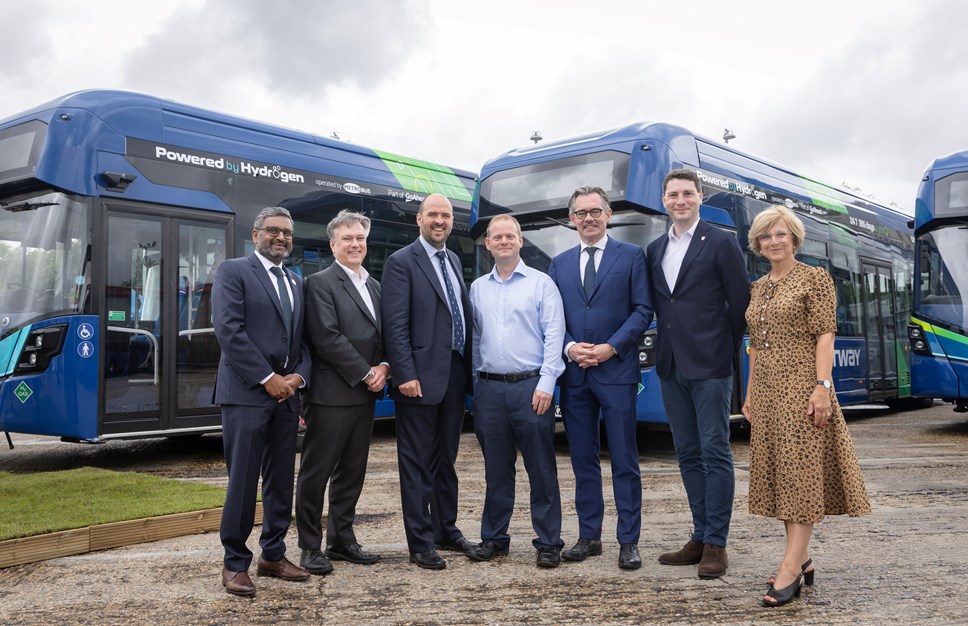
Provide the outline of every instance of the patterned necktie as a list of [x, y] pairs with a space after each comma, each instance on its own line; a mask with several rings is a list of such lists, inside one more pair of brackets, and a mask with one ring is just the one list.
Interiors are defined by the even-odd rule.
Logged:
[[458, 303], [456, 294], [447, 268], [445, 251], [442, 250], [435, 253], [440, 263], [443, 280], [446, 290], [454, 323], [454, 347], [462, 356], [464, 347], [464, 328], [463, 321]]
[[292, 340], [292, 322], [293, 312], [288, 290], [286, 284], [286, 280], [284, 272], [280, 267], [276, 266], [269, 269], [276, 277], [279, 294], [287, 336], [291, 346]]
[[595, 262], [594, 261], [597, 248], [589, 245], [585, 250], [588, 255], [588, 259], [585, 266], [583, 280], [583, 284], [586, 296], [586, 298], [590, 298], [595, 286], [596, 276]]

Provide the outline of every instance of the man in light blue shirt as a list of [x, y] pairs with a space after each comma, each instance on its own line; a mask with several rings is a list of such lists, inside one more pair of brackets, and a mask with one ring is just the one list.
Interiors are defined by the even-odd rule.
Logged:
[[489, 223], [485, 244], [496, 262], [493, 270], [473, 283], [470, 292], [473, 324], [474, 425], [485, 459], [486, 491], [481, 528], [482, 543], [466, 553], [470, 560], [485, 561], [508, 554], [510, 541], [508, 529], [513, 510], [517, 448], [521, 449], [524, 464], [529, 477], [532, 524], [537, 536], [532, 542], [537, 551], [537, 567], [558, 567], [563, 543], [561, 536], [561, 507], [554, 442], [555, 418], [552, 408], [555, 382], [565, 369], [562, 353], [565, 327], [563, 305], [558, 289], [547, 275], [527, 266], [519, 256], [523, 244], [520, 226], [513, 217], [500, 214]]

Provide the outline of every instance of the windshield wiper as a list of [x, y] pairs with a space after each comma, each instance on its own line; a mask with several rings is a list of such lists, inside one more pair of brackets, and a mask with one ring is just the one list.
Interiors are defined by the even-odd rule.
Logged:
[[12, 213], [34, 210], [43, 207], [60, 205], [56, 202], [36, 202], [22, 201], [8, 204], [0, 203], [0, 207], [9, 212], [14, 212]]

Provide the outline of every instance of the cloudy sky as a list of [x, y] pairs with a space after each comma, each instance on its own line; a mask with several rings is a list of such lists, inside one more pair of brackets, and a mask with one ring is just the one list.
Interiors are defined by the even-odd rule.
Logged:
[[809, 3], [750, 0], [673, 2], [648, 0], [343, 0], [169, 0], [150, 2], [103, 0], [66, 3], [55, 0], [0, 0], [0, 119], [78, 89], [122, 88], [324, 135], [335, 132], [352, 142], [475, 171], [492, 157], [526, 143], [536, 129], [548, 140], [644, 120], [676, 123], [708, 137], [720, 138], [727, 127], [736, 134], [733, 145], [829, 183], [847, 185], [911, 213], [920, 176], [932, 159], [968, 147], [968, 4], [957, 0], [815, 0]]

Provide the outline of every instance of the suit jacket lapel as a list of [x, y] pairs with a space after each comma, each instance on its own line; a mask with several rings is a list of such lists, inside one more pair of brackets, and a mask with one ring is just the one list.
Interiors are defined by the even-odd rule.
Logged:
[[436, 260], [432, 260], [426, 252], [419, 240], [412, 243], [412, 248], [417, 265], [424, 273], [440, 299], [449, 306], [448, 300], [433, 265]]
[[692, 239], [684, 257], [677, 276], [676, 285], [677, 289], [681, 285], [683, 278], [692, 262], [694, 261], [704, 247], [707, 240], [708, 224], [700, 220], [695, 231]]
[[[667, 293], [672, 293], [670, 289], [663, 270], [662, 263], [669, 240], [667, 231], [659, 240], [655, 249], [655, 254], [648, 260], [652, 266], [652, 270], [651, 274], [653, 278], [658, 277], [659, 285]], [[655, 286], [655, 280], [653, 280], [653, 286]]]
[[[352, 280], [340, 266], [334, 264], [332, 267], [336, 276], [341, 282], [343, 288], [354, 302], [369, 320], [376, 325], [376, 321], [370, 311], [358, 290]], [[377, 306], [379, 301], [374, 301], [374, 310]], [[370, 291], [371, 296], [372, 301], [372, 291]]]
[[608, 273], [616, 261], [618, 254], [619, 242], [610, 237], [606, 243], [606, 247], [602, 252], [602, 257], [600, 262], [596, 271], [596, 281], [595, 286], [590, 297], [594, 297], [603, 281], [603, 279]]
[[[374, 311], [379, 312], [381, 304], [381, 297], [376, 287], [376, 282], [374, 279], [367, 277], [366, 286], [370, 295], [372, 303], [373, 303]], [[377, 315], [373, 320], [379, 333], [382, 333], [382, 324], [380, 315]]]
[[269, 275], [261, 261], [255, 256], [258, 252], [253, 252], [249, 259], [251, 265], [257, 280], [263, 287], [266, 291], [274, 305], [281, 322], [282, 320], [282, 310], [277, 287]]

